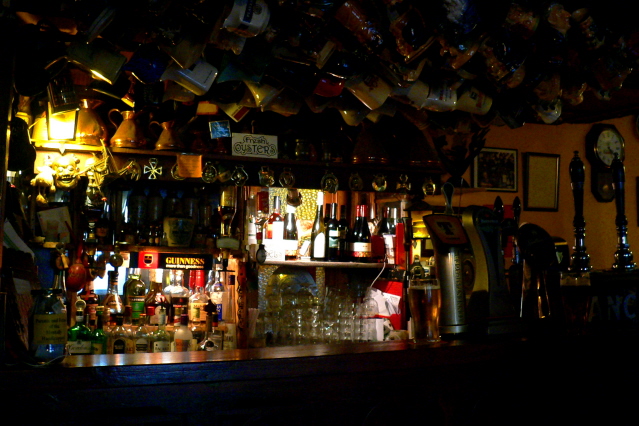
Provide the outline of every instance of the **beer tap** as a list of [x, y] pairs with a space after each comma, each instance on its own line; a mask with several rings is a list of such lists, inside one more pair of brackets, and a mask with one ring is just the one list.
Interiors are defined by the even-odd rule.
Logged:
[[573, 221], [575, 243], [569, 269], [570, 272], [587, 272], [591, 270], [590, 261], [590, 255], [586, 252], [585, 239], [585, 219], [583, 213], [583, 202], [584, 198], [583, 193], [585, 177], [584, 166], [578, 151], [574, 151], [574, 156], [571, 161], [569, 169], [571, 180], [571, 184], [574, 202], [575, 215]]
[[514, 227], [512, 245], [513, 243], [511, 263], [507, 273], [509, 290], [511, 300], [521, 316], [522, 285], [523, 283], [523, 266], [520, 254], [520, 248], [517, 236], [517, 232], [519, 228], [521, 211], [521, 202], [519, 197], [515, 197], [512, 208], [513, 210], [513, 215]]
[[612, 269], [616, 271], [633, 271], [636, 267], [627, 237], [628, 229], [628, 222], [625, 213], [625, 201], [624, 197], [625, 175], [625, 171], [623, 163], [616, 152], [615, 157], [612, 162], [611, 166], [612, 170], [612, 184], [615, 194], [616, 213], [617, 212], [615, 221], [618, 237], [617, 249], [614, 255], [615, 259]]

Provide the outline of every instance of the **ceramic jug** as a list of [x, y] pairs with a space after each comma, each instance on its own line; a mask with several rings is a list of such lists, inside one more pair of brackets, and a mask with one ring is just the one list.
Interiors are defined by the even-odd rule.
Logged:
[[173, 120], [160, 123], [156, 121], [149, 122], [149, 129], [155, 135], [159, 126], [162, 130], [158, 137], [155, 146], [155, 150], [184, 150], [185, 146], [181, 140], [175, 127], [175, 123]]
[[[144, 148], [146, 144], [146, 139], [136, 119], [136, 115], [135, 111], [121, 111], [115, 108], [109, 111], [108, 116], [109, 120], [117, 129], [110, 141], [112, 147], [123, 148]], [[116, 113], [121, 115], [122, 120], [118, 127], [113, 117]]]

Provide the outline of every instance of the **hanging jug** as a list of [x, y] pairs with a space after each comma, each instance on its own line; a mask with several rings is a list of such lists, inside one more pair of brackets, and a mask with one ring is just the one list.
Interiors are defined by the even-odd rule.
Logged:
[[[122, 148], [144, 148], [146, 144], [146, 140], [142, 132], [138, 123], [135, 118], [136, 114], [134, 111], [121, 111], [114, 108], [109, 111], [108, 116], [109, 120], [117, 129], [110, 141], [111, 147]], [[120, 114], [122, 118], [122, 120], [118, 126], [112, 117], [115, 113]]]
[[159, 126], [162, 130], [157, 137], [155, 145], [155, 150], [184, 150], [185, 147], [181, 140], [175, 127], [175, 123], [173, 120], [160, 123], [156, 121], [152, 121], [149, 125], [149, 128], [154, 135], [157, 135], [157, 129]]

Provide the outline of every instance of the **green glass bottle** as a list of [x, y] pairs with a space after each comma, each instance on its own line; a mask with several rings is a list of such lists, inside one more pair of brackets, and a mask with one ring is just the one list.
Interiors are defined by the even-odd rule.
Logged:
[[96, 317], [97, 321], [96, 328], [91, 334], [91, 354], [106, 354], [107, 344], [107, 335], [103, 327], [104, 320], [100, 308]]
[[85, 325], [85, 317], [83, 309], [76, 309], [76, 324], [68, 329], [68, 337], [67, 350], [70, 355], [87, 355], [91, 354], [91, 329]]

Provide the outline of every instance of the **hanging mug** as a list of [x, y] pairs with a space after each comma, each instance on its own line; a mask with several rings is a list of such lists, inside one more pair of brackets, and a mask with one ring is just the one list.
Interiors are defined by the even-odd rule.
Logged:
[[385, 191], [387, 186], [386, 177], [386, 176], [382, 174], [378, 174], [374, 176], [374, 178], [372, 184], [373, 189], [378, 192]]
[[294, 186], [295, 182], [295, 178], [293, 174], [292, 173], [290, 168], [285, 167], [280, 175], [279, 180], [279, 181], [282, 186], [283, 187], [287, 188], [291, 188]]
[[349, 180], [349, 186], [350, 190], [355, 191], [360, 191], [362, 190], [364, 186], [363, 181], [359, 174], [357, 172], [353, 172], [350, 177]]
[[249, 177], [246, 171], [244, 170], [243, 165], [237, 165], [232, 175], [231, 179], [235, 185], [236, 186], [244, 186]]
[[320, 185], [323, 191], [333, 194], [337, 192], [339, 184], [337, 177], [330, 171], [326, 171], [324, 175], [321, 180], [321, 184]]
[[213, 182], [217, 179], [218, 173], [217, 169], [212, 161], [207, 161], [204, 166], [204, 168], [202, 172], [202, 180], [206, 183], [211, 183]]
[[269, 187], [275, 184], [274, 172], [267, 166], [262, 166], [259, 172], [259, 182], [261, 186]]

